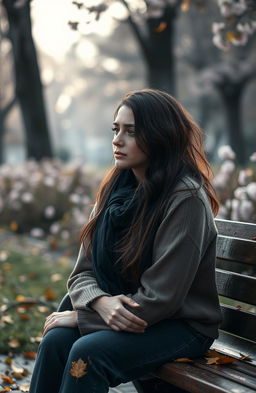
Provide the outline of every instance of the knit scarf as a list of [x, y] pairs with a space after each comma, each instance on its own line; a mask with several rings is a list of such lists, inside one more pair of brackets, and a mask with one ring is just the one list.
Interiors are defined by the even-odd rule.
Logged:
[[93, 262], [93, 268], [96, 279], [99, 286], [102, 290], [114, 296], [123, 293], [132, 293], [135, 291], [134, 284], [125, 279], [121, 274], [121, 264], [116, 262], [120, 256], [115, 247], [128, 229], [132, 222], [137, 206], [137, 198], [135, 192], [137, 183], [133, 173], [130, 169], [123, 171], [110, 195], [106, 206], [99, 217], [94, 234], [92, 250]]

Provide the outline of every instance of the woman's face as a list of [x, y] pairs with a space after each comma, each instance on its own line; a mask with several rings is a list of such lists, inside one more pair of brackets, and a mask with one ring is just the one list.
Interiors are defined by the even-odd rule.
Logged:
[[129, 107], [125, 106], [121, 106], [113, 123], [113, 128], [114, 135], [112, 143], [113, 147], [113, 151], [115, 162], [115, 166], [122, 169], [131, 168], [139, 181], [144, 177], [146, 169], [148, 165], [148, 158], [146, 154], [139, 148], [136, 141], [135, 134], [136, 133], [134, 116], [132, 111]]

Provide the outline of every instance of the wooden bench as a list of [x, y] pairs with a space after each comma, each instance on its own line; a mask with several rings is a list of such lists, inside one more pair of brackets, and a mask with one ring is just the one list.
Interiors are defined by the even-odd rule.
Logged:
[[[183, 363], [171, 362], [164, 365], [144, 380], [133, 381], [138, 393], [169, 393], [174, 392], [209, 393], [256, 393], [256, 284], [256, 224], [243, 223], [216, 219], [215, 221], [219, 231], [217, 247], [216, 275], [217, 279], [218, 292], [221, 297], [223, 320], [220, 330], [219, 338], [214, 343], [212, 347], [220, 353], [236, 358], [236, 362], [231, 364], [209, 365], [205, 359], [197, 359], [190, 363]], [[63, 302], [60, 309], [65, 308]]]
[[[203, 393], [256, 393], [256, 308], [239, 304], [242, 302], [256, 307], [256, 224], [251, 224], [215, 219], [219, 231], [217, 249], [216, 273], [218, 292], [221, 297], [223, 320], [220, 330], [219, 338], [214, 343], [212, 348], [217, 350], [220, 354], [224, 354], [238, 359], [234, 364], [208, 365], [205, 359], [197, 359], [191, 363], [183, 363], [171, 362], [164, 365], [153, 374], [157, 379], [134, 382], [139, 393], [157, 393], [180, 392]], [[166, 384], [161, 383], [160, 379], [170, 383], [183, 390], [174, 389]], [[224, 297], [236, 302], [232, 305], [224, 304]], [[248, 356], [247, 360], [242, 358]]]

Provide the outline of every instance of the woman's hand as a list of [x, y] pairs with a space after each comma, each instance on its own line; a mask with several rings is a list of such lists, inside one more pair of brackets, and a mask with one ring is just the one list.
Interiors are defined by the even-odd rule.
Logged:
[[63, 312], [54, 312], [47, 317], [46, 320], [44, 327], [43, 336], [44, 337], [47, 332], [51, 329], [55, 328], [56, 327], [74, 327], [78, 326], [77, 317], [77, 311], [65, 311]]
[[128, 297], [124, 295], [118, 295], [116, 296], [102, 296], [96, 299], [92, 302], [91, 307], [101, 316], [108, 326], [117, 331], [124, 331], [136, 333], [143, 333], [147, 325], [147, 322], [140, 318], [136, 316], [125, 308], [124, 303], [131, 307], [137, 308], [141, 306]]

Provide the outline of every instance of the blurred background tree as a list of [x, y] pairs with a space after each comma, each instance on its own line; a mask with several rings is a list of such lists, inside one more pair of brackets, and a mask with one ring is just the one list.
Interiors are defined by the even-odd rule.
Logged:
[[[26, 150], [27, 158], [32, 158], [39, 160], [45, 157], [52, 157], [52, 150], [46, 115], [42, 88], [36, 51], [33, 40], [31, 28], [30, 5], [30, 1], [24, 1], [2, 0], [1, 17], [8, 19], [8, 27], [4, 32], [1, 28], [0, 34], [9, 39], [12, 46], [12, 63], [15, 82], [15, 86], [14, 93], [20, 108], [24, 124]], [[3, 114], [4, 118], [13, 105], [16, 100], [13, 98], [3, 110]], [[3, 135], [4, 125], [4, 119], [2, 120], [1, 135]], [[3, 25], [7, 26], [6, 21]], [[3, 155], [1, 151], [0, 157]]]

